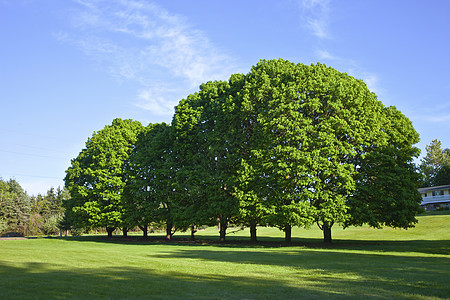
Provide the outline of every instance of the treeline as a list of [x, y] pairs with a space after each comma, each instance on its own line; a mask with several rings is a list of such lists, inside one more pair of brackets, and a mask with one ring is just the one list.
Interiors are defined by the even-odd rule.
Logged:
[[3, 234], [32, 236], [41, 235], [51, 235], [58, 234], [63, 225], [64, 219], [64, 209], [62, 205], [63, 201], [68, 200], [70, 196], [67, 190], [58, 188], [56, 190], [52, 187], [47, 191], [46, 195], [29, 196], [23, 189], [17, 181], [13, 179], [6, 181], [0, 178], [0, 236]]
[[93, 134], [66, 172], [65, 183], [72, 197], [64, 202], [68, 220], [72, 227], [85, 228], [106, 228], [109, 237], [116, 228], [122, 228], [125, 235], [128, 228], [140, 227], [146, 236], [149, 225], [154, 223], [165, 224], [168, 239], [178, 230], [192, 230], [201, 225], [220, 225], [220, 240], [225, 240], [227, 227], [231, 224], [250, 227], [251, 240], [256, 241], [256, 230], [258, 225], [276, 226], [285, 232], [286, 240], [290, 240], [292, 227], [317, 225], [323, 230], [325, 242], [331, 242], [331, 228], [336, 223], [346, 226], [367, 224], [377, 228], [384, 226], [404, 228], [412, 227], [416, 221], [415, 215], [420, 211], [421, 197], [417, 190], [420, 177], [412, 160], [421, 152], [413, 145], [420, 140], [410, 121], [394, 107], [385, 107], [362, 81], [321, 64], [311, 65], [296, 64], [281, 59], [260, 62], [247, 74], [233, 74], [228, 81], [216, 81], [202, 84], [199, 91], [180, 101], [176, 108], [171, 124], [151, 124], [145, 127], [136, 121], [116, 119], [109, 125]]

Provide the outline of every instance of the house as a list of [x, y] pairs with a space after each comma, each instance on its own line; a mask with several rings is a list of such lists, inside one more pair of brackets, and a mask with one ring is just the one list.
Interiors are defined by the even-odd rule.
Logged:
[[446, 209], [450, 208], [450, 185], [441, 185], [443, 186], [427, 187], [418, 189], [422, 197], [422, 201], [421, 206], [426, 210]]

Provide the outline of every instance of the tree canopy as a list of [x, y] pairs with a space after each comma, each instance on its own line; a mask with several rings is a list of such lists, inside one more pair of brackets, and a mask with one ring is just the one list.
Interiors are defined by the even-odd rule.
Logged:
[[81, 151], [77, 158], [73, 159], [70, 166], [66, 172], [65, 183], [71, 194], [71, 200], [65, 203], [67, 211], [81, 227], [106, 227], [110, 237], [114, 228], [125, 227], [122, 202], [123, 191], [126, 184], [125, 165], [139, 134], [143, 127], [139, 121], [115, 119], [112, 124], [97, 132], [86, 142], [86, 148]]
[[290, 241], [291, 227], [296, 226], [310, 226], [315, 223], [323, 230], [325, 242], [331, 242], [331, 227], [337, 223], [344, 226], [368, 224], [374, 227], [388, 226], [406, 228], [413, 226], [421, 202], [417, 187], [419, 178], [412, 160], [420, 154], [414, 144], [418, 142], [418, 135], [409, 120], [394, 107], [385, 107], [362, 81], [319, 63], [315, 65], [294, 64], [283, 59], [267, 61], [262, 60], [246, 74], [233, 74], [228, 81], [215, 81], [202, 84], [199, 91], [181, 100], [176, 108], [171, 125], [151, 124], [144, 130], [137, 121], [115, 119], [113, 124], [94, 134], [67, 171], [66, 182], [72, 196], [68, 206], [74, 217], [85, 226], [105, 226], [111, 228], [122, 226], [139, 226], [144, 229], [151, 222], [165, 222], [168, 239], [176, 228], [184, 229], [198, 225], [220, 225], [220, 240], [225, 240], [227, 226], [231, 223], [250, 227], [251, 239], [256, 242], [256, 225], [276, 226], [285, 232], [286, 240]]
[[[419, 210], [419, 195], [417, 191], [417, 178], [412, 160], [420, 152], [412, 145], [418, 142], [418, 136], [408, 119], [393, 107], [385, 107], [367, 87], [364, 82], [321, 64], [308, 66], [280, 60], [260, 61], [247, 76], [241, 95], [257, 114], [258, 142], [252, 146], [252, 156], [241, 158], [247, 162], [246, 169], [255, 171], [258, 184], [251, 191], [257, 194], [264, 190], [258, 201], [263, 201], [272, 208], [267, 217], [278, 216], [273, 223], [286, 228], [297, 225], [309, 225], [313, 219], [324, 232], [324, 240], [331, 241], [331, 228], [334, 223], [349, 224], [356, 218], [372, 225], [383, 224], [396, 227], [407, 227], [415, 220], [414, 216]], [[394, 168], [384, 170], [391, 174], [398, 172], [398, 176], [406, 176], [403, 183], [392, 180], [388, 182], [395, 192], [389, 199], [382, 195], [374, 201], [401, 202], [407, 207], [400, 212], [409, 221], [394, 223], [395, 217], [383, 221], [384, 214], [394, 205], [383, 206], [383, 211], [376, 212], [376, 222], [361, 214], [356, 217], [358, 210], [354, 207], [362, 207], [365, 199], [355, 197], [355, 192], [363, 186], [382, 186], [388, 183], [383, 177], [371, 177], [371, 183], [361, 177], [366, 169], [369, 158], [377, 155], [381, 152], [398, 160]]]

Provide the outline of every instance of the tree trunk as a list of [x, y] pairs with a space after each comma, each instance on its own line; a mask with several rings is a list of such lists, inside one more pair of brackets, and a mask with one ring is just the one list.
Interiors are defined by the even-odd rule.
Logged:
[[324, 243], [328, 243], [326, 244], [332, 243], [331, 228], [332, 227], [325, 223], [324, 223], [322, 227], [324, 239]]
[[167, 222], [166, 229], [166, 240], [171, 240], [172, 234], [172, 232], [173, 224], [169, 222]]
[[144, 226], [140, 226], [138, 227], [142, 230], [143, 234], [143, 237], [148, 237], [148, 226], [146, 225], [142, 225]]
[[127, 237], [128, 229], [127, 227], [123, 227], [122, 232], [123, 230], [123, 237]]
[[291, 236], [292, 226], [290, 225], [286, 225], [286, 226], [284, 230], [285, 234], [285, 242], [287, 243], [291, 243]]
[[257, 233], [256, 222], [252, 221], [250, 223], [250, 241], [253, 242], [257, 242]]
[[108, 233], [108, 238], [112, 238], [112, 234], [115, 228], [111, 227], [106, 227], [107, 235]]
[[219, 240], [222, 242], [224, 242], [226, 238], [226, 232], [228, 224], [226, 223], [228, 223], [226, 219], [221, 219], [219, 223], [220, 228], [219, 233], [220, 231], [220, 236]]
[[195, 241], [195, 234], [196, 230], [194, 225], [191, 225], [191, 241]]

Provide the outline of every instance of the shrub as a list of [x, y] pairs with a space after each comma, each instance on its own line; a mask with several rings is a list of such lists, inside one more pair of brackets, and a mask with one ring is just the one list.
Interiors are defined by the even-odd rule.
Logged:
[[80, 228], [72, 227], [70, 230], [71, 235], [74, 236], [81, 236], [83, 232], [83, 228]]
[[59, 224], [61, 217], [60, 215], [49, 215], [45, 220], [42, 226], [42, 233], [45, 235], [53, 235], [58, 234], [59, 230]]

